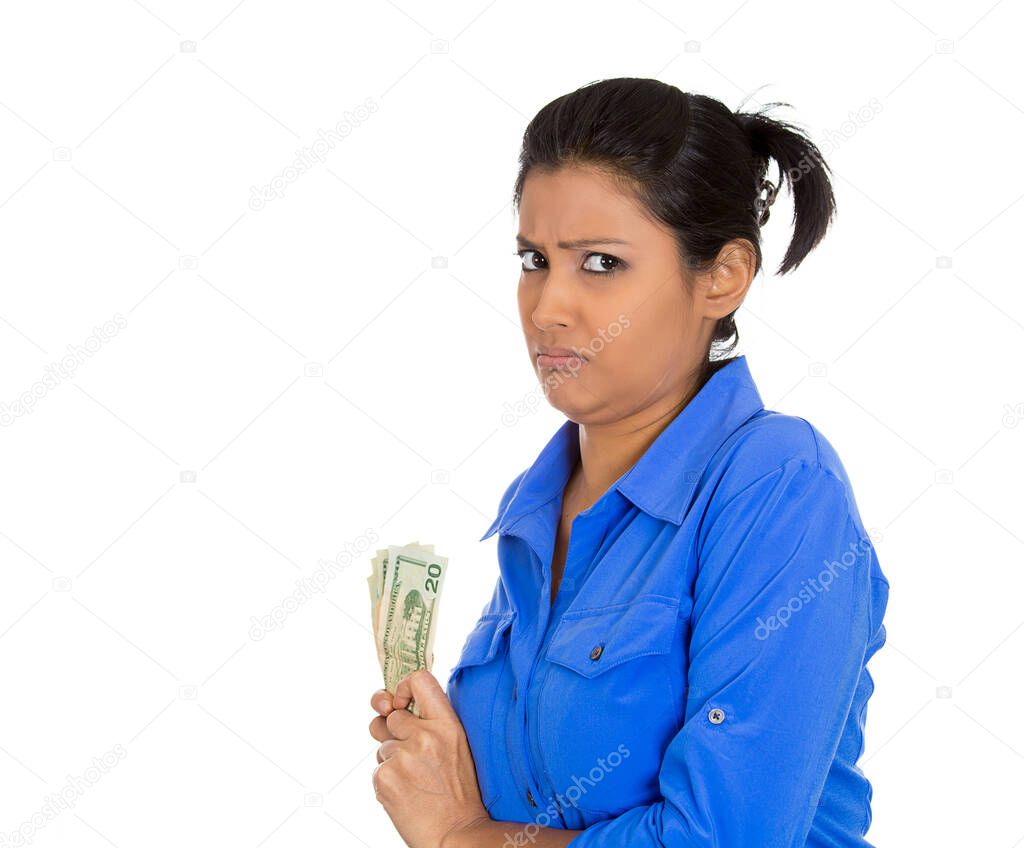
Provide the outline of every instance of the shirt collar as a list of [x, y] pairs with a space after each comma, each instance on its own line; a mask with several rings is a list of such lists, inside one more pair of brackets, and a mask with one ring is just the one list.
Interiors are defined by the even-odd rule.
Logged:
[[[692, 494], [703, 470], [714, 453], [739, 426], [764, 406], [750, 373], [745, 355], [739, 355], [720, 367], [652, 443], [638, 461], [612, 485], [642, 510], [657, 518], [681, 524]], [[561, 493], [579, 457], [579, 424], [567, 419], [560, 427], [524, 474], [506, 506], [479, 540], [484, 541], [496, 532], [507, 530], [521, 517], [536, 510]]]

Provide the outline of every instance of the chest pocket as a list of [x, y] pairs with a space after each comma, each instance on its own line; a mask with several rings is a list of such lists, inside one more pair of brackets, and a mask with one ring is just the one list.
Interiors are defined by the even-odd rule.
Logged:
[[672, 650], [679, 602], [676, 598], [660, 596], [647, 596], [632, 602], [598, 609], [569, 612], [563, 617], [552, 637], [546, 657], [550, 661], [566, 667], [587, 678], [593, 678], [631, 660], [644, 656], [666, 654]]
[[463, 668], [488, 663], [496, 657], [501, 647], [504, 635], [516, 614], [515, 611], [497, 614], [483, 615], [466, 639], [461, 654], [449, 677], [449, 686], [455, 677]]
[[511, 692], [511, 674], [507, 672], [509, 629], [518, 613], [512, 612], [483, 615], [466, 639], [461, 654], [449, 677], [446, 692], [465, 730], [475, 764], [482, 801], [488, 810], [501, 796], [504, 776], [507, 771], [507, 755], [495, 741], [500, 735], [495, 732], [506, 718]]
[[[685, 654], [680, 627], [680, 599], [659, 595], [645, 595], [627, 603], [567, 612], [556, 627], [544, 657], [548, 662], [538, 704], [544, 722], [538, 729], [547, 771], [556, 790], [567, 792], [584, 824], [619, 813], [631, 807], [655, 801], [659, 796], [658, 776], [665, 748], [683, 723], [686, 680]], [[588, 775], [593, 782], [583, 794], [571, 790], [578, 775]]]

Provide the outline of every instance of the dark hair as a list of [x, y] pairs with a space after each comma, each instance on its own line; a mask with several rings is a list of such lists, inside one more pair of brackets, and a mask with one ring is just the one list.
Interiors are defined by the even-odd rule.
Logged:
[[[617, 78], [593, 82], [546, 104], [532, 119], [525, 130], [519, 160], [520, 169], [513, 193], [513, 207], [518, 211], [526, 177], [533, 168], [550, 172], [564, 166], [587, 166], [607, 175], [636, 196], [651, 215], [675, 231], [683, 268], [709, 271], [725, 242], [739, 238], [749, 240], [756, 255], [755, 273], [761, 269], [760, 227], [768, 218], [768, 208], [760, 212], [757, 204], [771, 159], [778, 163], [780, 190], [785, 179], [793, 199], [793, 235], [777, 273], [793, 271], [824, 236], [836, 208], [827, 166], [813, 142], [795, 125], [764, 115], [769, 107], [790, 105], [772, 102], [756, 112], [734, 112], [716, 98], [687, 92], [657, 79]], [[733, 312], [717, 321], [699, 386], [727, 361], [711, 354], [734, 351], [738, 338]]]

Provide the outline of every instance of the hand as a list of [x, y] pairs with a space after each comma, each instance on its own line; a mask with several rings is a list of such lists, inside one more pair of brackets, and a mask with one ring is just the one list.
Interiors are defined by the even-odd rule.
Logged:
[[[474, 823], [489, 819], [478, 788], [475, 766], [463, 726], [436, 678], [427, 669], [419, 669], [399, 682], [393, 697], [381, 689], [374, 693], [370, 703], [380, 714], [370, 724], [371, 735], [382, 742], [378, 752], [378, 765], [372, 777], [375, 794], [409, 848], [440, 848], [445, 838], [467, 829]], [[420, 713], [418, 718], [405, 708], [414, 698]]]
[[[371, 697], [371, 706], [378, 715], [369, 723], [369, 732], [372, 738], [378, 741], [383, 742], [394, 738], [391, 733], [386, 722], [386, 717], [393, 709], [393, 696], [386, 689], [380, 689], [375, 691]], [[376, 756], [378, 764], [384, 761], [379, 747]]]

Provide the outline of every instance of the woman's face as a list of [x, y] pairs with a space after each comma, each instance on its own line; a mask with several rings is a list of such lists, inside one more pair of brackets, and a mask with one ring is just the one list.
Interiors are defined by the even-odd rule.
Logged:
[[[709, 345], [716, 321], [739, 305], [754, 273], [749, 259], [725, 263], [724, 269], [698, 278], [692, 296], [684, 282], [677, 245], [671, 232], [645, 215], [640, 207], [608, 177], [585, 167], [565, 167], [554, 173], [531, 171], [524, 182], [520, 205], [518, 244], [523, 264], [518, 290], [518, 305], [528, 351], [549, 402], [577, 424], [597, 424], [617, 421], [653, 406], [676, 405], [689, 393]], [[551, 360], [537, 357], [542, 347], [570, 349], [582, 353], [583, 359]]]

